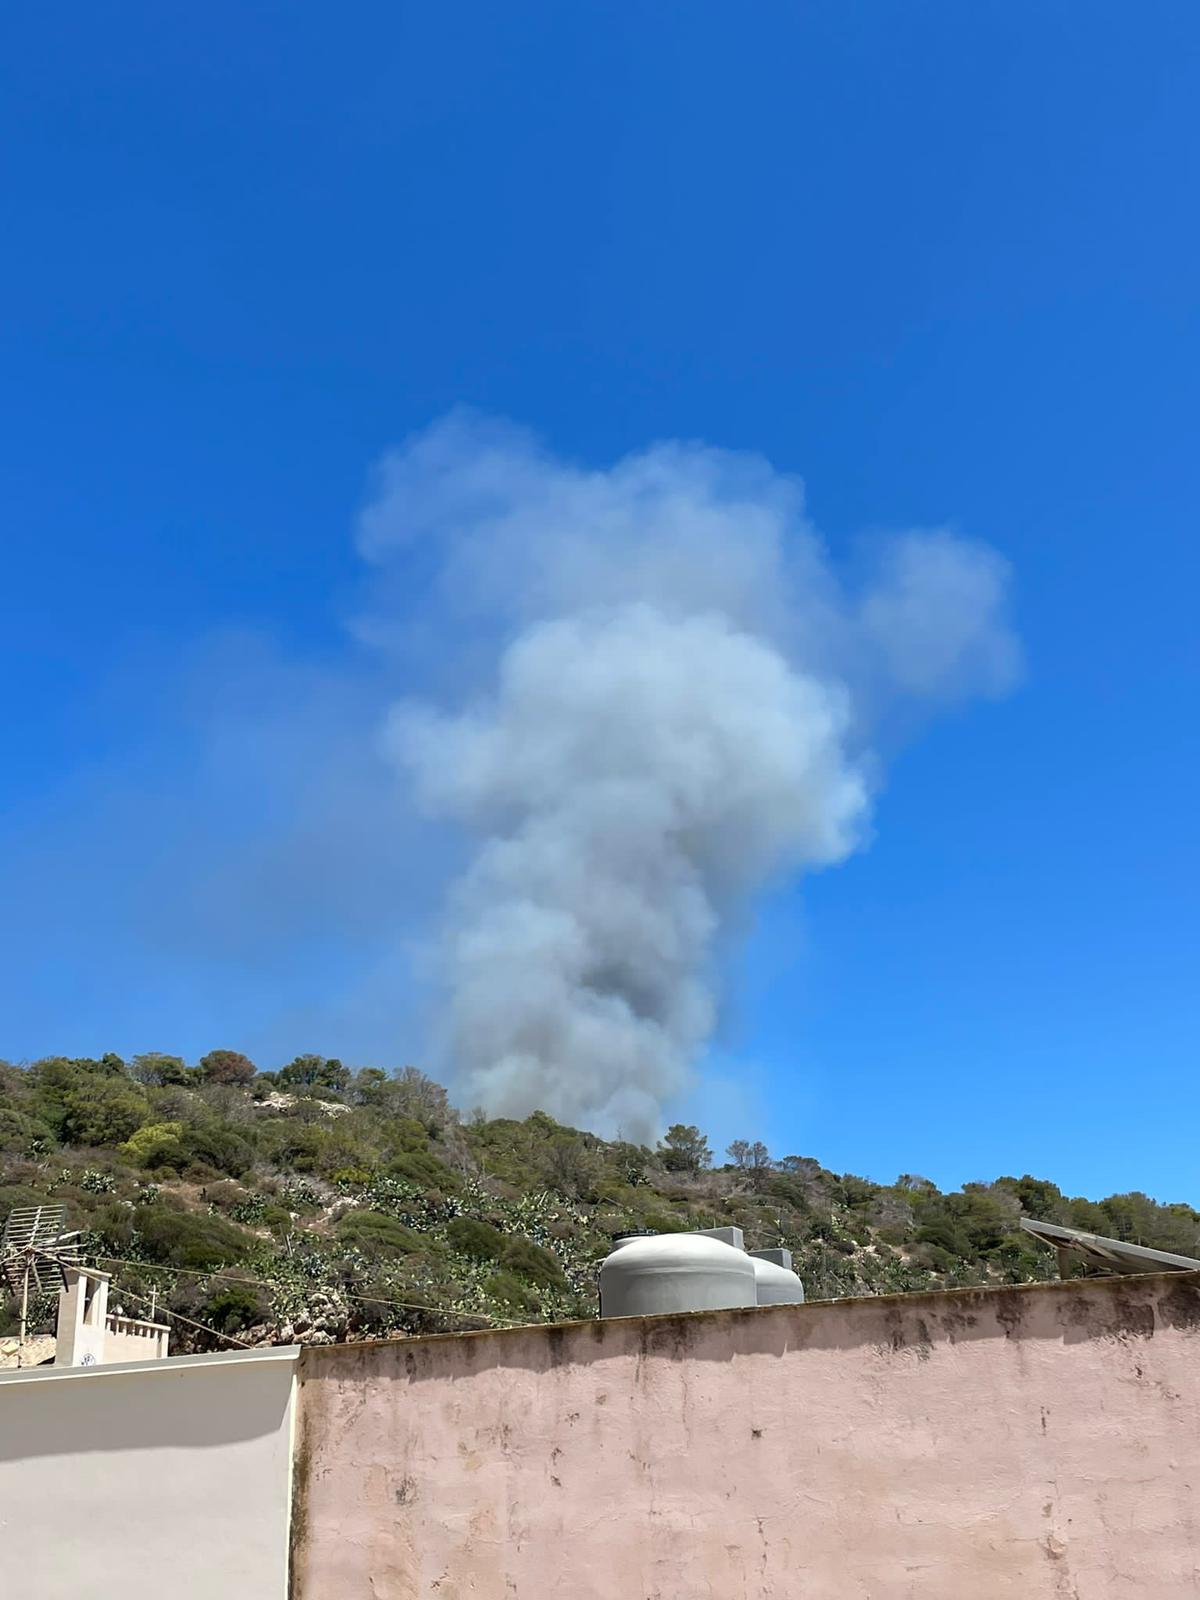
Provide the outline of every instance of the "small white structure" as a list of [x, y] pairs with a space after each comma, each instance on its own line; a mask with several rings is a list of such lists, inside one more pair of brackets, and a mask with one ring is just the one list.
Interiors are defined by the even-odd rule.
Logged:
[[158, 1359], [168, 1355], [169, 1331], [167, 1326], [143, 1319], [108, 1313], [109, 1274], [67, 1268], [65, 1286], [59, 1294], [55, 1365], [62, 1367], [87, 1366]]
[[741, 1229], [734, 1227], [685, 1233], [618, 1236], [599, 1271], [600, 1315], [604, 1318], [752, 1307], [758, 1305], [803, 1303], [803, 1285], [791, 1268], [791, 1253], [785, 1249], [746, 1253]]

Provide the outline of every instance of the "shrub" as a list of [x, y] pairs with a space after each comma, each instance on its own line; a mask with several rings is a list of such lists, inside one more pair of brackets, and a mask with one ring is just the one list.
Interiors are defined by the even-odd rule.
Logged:
[[255, 1194], [243, 1199], [234, 1201], [229, 1207], [229, 1215], [233, 1221], [255, 1227], [266, 1227], [276, 1235], [290, 1231], [292, 1227], [292, 1216], [284, 1206], [273, 1203], [261, 1194]]
[[229, 1127], [216, 1123], [188, 1127], [180, 1142], [184, 1154], [191, 1163], [199, 1163], [238, 1178], [249, 1169], [253, 1160], [253, 1149], [249, 1142]]
[[128, 1140], [149, 1116], [149, 1106], [143, 1094], [126, 1081], [108, 1077], [82, 1076], [64, 1093], [62, 1132], [65, 1141], [89, 1146], [116, 1145]]
[[331, 1122], [322, 1112], [318, 1101], [305, 1098], [289, 1115], [272, 1118], [261, 1131], [259, 1142], [263, 1156], [279, 1167], [296, 1171], [331, 1176], [344, 1168], [369, 1167], [374, 1164], [374, 1152], [363, 1147], [352, 1128], [341, 1127], [341, 1119]]
[[254, 1287], [240, 1284], [217, 1286], [200, 1308], [200, 1318], [218, 1332], [233, 1335], [265, 1321], [270, 1314], [264, 1298]]
[[180, 1137], [184, 1128], [180, 1122], [146, 1123], [120, 1146], [120, 1153], [133, 1163], [148, 1167], [164, 1164], [165, 1152], [177, 1153], [180, 1149]]
[[405, 1179], [423, 1188], [451, 1194], [459, 1192], [462, 1187], [462, 1181], [458, 1174], [432, 1154], [422, 1151], [410, 1151], [398, 1156], [388, 1165], [387, 1170], [390, 1175]]
[[877, 1192], [877, 1186], [867, 1180], [850, 1173], [844, 1173], [833, 1187], [834, 1197], [850, 1208], [866, 1206], [872, 1202]]
[[428, 1150], [431, 1136], [427, 1127], [414, 1117], [403, 1115], [390, 1120], [388, 1126], [391, 1141], [397, 1152], [419, 1152]]
[[85, 1193], [92, 1194], [110, 1194], [116, 1192], [116, 1181], [111, 1173], [87, 1167], [80, 1175], [78, 1181], [78, 1188]]
[[966, 1234], [948, 1218], [934, 1215], [916, 1231], [917, 1243], [928, 1245], [940, 1252], [962, 1260], [970, 1253], [970, 1244]]
[[507, 1241], [504, 1248], [502, 1258], [505, 1267], [521, 1277], [542, 1287], [565, 1287], [565, 1280], [555, 1257], [548, 1251], [524, 1237], [517, 1237]]
[[795, 1173], [776, 1171], [766, 1175], [760, 1191], [763, 1195], [779, 1200], [801, 1212], [808, 1212], [811, 1208], [810, 1196], [811, 1190], [811, 1181]]
[[10, 1210], [20, 1209], [44, 1204], [46, 1200], [45, 1192], [23, 1185], [7, 1185], [0, 1187], [0, 1220], [6, 1217]]
[[52, 1139], [51, 1131], [46, 1124], [29, 1116], [12, 1106], [0, 1105], [0, 1151], [23, 1154]]
[[919, 1242], [913, 1257], [921, 1264], [934, 1271], [947, 1272], [961, 1264], [961, 1258], [932, 1242]]
[[248, 1241], [241, 1229], [217, 1215], [197, 1215], [172, 1208], [159, 1201], [137, 1209], [136, 1226], [141, 1245], [150, 1259], [183, 1268], [204, 1271], [237, 1261], [244, 1255]]
[[408, 1254], [418, 1252], [423, 1248], [423, 1241], [417, 1233], [396, 1219], [380, 1213], [355, 1209], [345, 1213], [339, 1220], [337, 1226], [338, 1236], [344, 1244], [371, 1258], [399, 1253]]
[[318, 1212], [323, 1208], [322, 1196], [312, 1185], [302, 1181], [295, 1181], [284, 1186], [279, 1195], [280, 1202], [292, 1212], [302, 1215]]
[[656, 1233], [671, 1233], [691, 1230], [692, 1224], [690, 1219], [661, 1212], [647, 1212], [642, 1219], [642, 1226]]
[[505, 1309], [512, 1309], [535, 1313], [540, 1308], [538, 1299], [520, 1281], [507, 1271], [500, 1271], [490, 1276], [485, 1282], [485, 1290], [490, 1300]]
[[33, 1101], [32, 1112], [51, 1128], [56, 1137], [61, 1138], [66, 1114], [67, 1095], [80, 1083], [82, 1075], [68, 1059], [59, 1057], [48, 1057], [36, 1061], [28, 1073], [27, 1081], [32, 1091]]
[[598, 1155], [585, 1138], [568, 1134], [555, 1134], [541, 1153], [540, 1170], [545, 1182], [554, 1190], [568, 1197], [577, 1198], [593, 1193], [601, 1170]]
[[331, 1177], [331, 1181], [342, 1191], [350, 1191], [367, 1187], [372, 1181], [373, 1175], [370, 1170], [362, 1167], [345, 1167], [334, 1172]]
[[474, 1259], [483, 1261], [500, 1259], [505, 1249], [505, 1236], [491, 1225], [475, 1218], [461, 1217], [450, 1222], [446, 1230], [448, 1242], [462, 1254]]

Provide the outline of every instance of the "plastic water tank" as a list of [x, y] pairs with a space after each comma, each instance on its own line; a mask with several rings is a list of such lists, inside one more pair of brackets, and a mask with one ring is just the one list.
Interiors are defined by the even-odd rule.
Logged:
[[802, 1281], [792, 1269], [792, 1255], [788, 1249], [771, 1249], [750, 1253], [756, 1284], [756, 1302], [759, 1306], [804, 1303], [805, 1297]]
[[695, 1233], [619, 1238], [599, 1270], [601, 1318], [749, 1307], [757, 1304], [755, 1264], [747, 1254], [724, 1242]]

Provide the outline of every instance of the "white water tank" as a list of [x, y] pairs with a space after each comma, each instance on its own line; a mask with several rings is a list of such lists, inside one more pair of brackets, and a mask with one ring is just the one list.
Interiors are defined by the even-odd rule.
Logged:
[[758, 1304], [755, 1261], [742, 1250], [724, 1240], [694, 1233], [620, 1237], [599, 1270], [601, 1318], [751, 1307]]
[[803, 1304], [805, 1297], [802, 1281], [792, 1269], [792, 1252], [784, 1247], [750, 1252], [756, 1283], [757, 1305]]

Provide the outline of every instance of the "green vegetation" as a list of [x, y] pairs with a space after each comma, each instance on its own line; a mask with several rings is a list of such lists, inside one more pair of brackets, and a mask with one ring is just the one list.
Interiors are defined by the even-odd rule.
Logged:
[[[0, 1218], [12, 1207], [52, 1201], [66, 1205], [70, 1226], [85, 1229], [90, 1258], [115, 1275], [114, 1302], [135, 1313], [155, 1294], [157, 1305], [214, 1331], [175, 1326], [176, 1350], [220, 1344], [219, 1334], [257, 1342], [296, 1338], [311, 1342], [594, 1314], [595, 1272], [613, 1233], [633, 1227], [664, 1231], [735, 1224], [753, 1247], [788, 1245], [811, 1298], [1021, 1281], [1054, 1275], [1054, 1260], [1018, 1230], [1022, 1213], [1185, 1254], [1200, 1255], [1200, 1212], [1132, 1193], [1097, 1201], [1067, 1197], [1050, 1181], [1025, 1175], [942, 1193], [924, 1177], [905, 1174], [889, 1185], [827, 1170], [809, 1156], [772, 1157], [760, 1141], [736, 1140], [719, 1168], [700, 1129], [676, 1124], [654, 1150], [563, 1127], [541, 1112], [524, 1119], [459, 1120], [441, 1087], [415, 1069], [350, 1071], [335, 1059], [303, 1054], [276, 1073], [261, 1073], [237, 1050], [215, 1050], [192, 1067], [172, 1055], [50, 1057], [21, 1068], [0, 1063]], [[0, 1302], [0, 1333], [10, 1330], [14, 1308]]]

